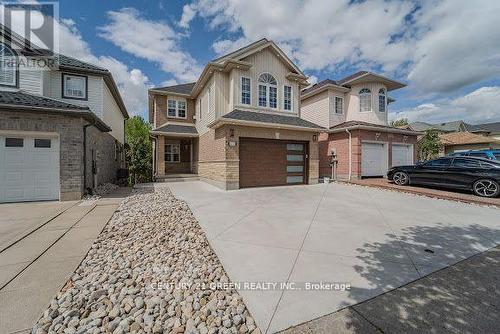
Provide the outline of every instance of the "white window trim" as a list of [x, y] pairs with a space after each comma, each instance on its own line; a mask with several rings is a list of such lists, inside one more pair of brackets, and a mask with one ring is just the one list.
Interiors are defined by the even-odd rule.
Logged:
[[[12, 59], [14, 60], [13, 62], [15, 65], [12, 70], [13, 72], [13, 82], [0, 82], [0, 86], [7, 87], [11, 87], [15, 88], [18, 87], [19, 83], [19, 79], [18, 74], [19, 76], [18, 67], [18, 63], [17, 59]], [[12, 53], [12, 56], [6, 56], [8, 57], [17, 58], [17, 56], [15, 52], [9, 47], [5, 44], [4, 43], [0, 43], [0, 48], [3, 48]], [[4, 59], [3, 64], [5, 64], [5, 60]]]
[[207, 114], [211, 113], [210, 112], [210, 108], [211, 102], [210, 98], [212, 89], [212, 86], [209, 86], [207, 90]]
[[[240, 82], [240, 103], [243, 105], [252, 105], [252, 88], [251, 90], [252, 85], [252, 81], [250, 77], [242, 76], [241, 75]], [[250, 90], [250, 103], [247, 103], [249, 104], [243, 102], [243, 95], [242, 97], [243, 91], [243, 79], [248, 79], [250, 82], [250, 86], [249, 84]]]
[[[61, 88], [62, 89], [61, 96], [64, 99], [70, 99], [77, 100], [88, 101], [88, 90], [89, 92], [88, 85], [88, 76], [84, 75], [67, 73], [61, 73], [61, 79], [62, 83]], [[65, 81], [66, 77], [70, 77], [83, 79], [84, 81], [84, 92], [83, 90], [84, 96], [82, 97], [74, 96], [70, 96], [66, 95], [66, 85]]]
[[[383, 94], [380, 93], [380, 89], [378, 95], [378, 101], [377, 99], [378, 105], [378, 112], [383, 113], [387, 113], [387, 93], [385, 89]], [[380, 111], [380, 97], [383, 96], [384, 98], [384, 111]]]
[[[359, 112], [362, 113], [369, 113], [373, 111], [373, 103], [372, 98], [373, 100], [373, 94], [370, 89], [366, 88], [370, 91], [370, 93], [358, 93], [359, 102], [358, 104], [359, 108]], [[362, 110], [361, 107], [361, 96], [363, 95], [369, 95], [370, 97], [369, 102], [370, 100], [370, 109], [368, 110]], [[363, 87], [360, 91], [364, 89]]]
[[[167, 118], [174, 118], [183, 119], [187, 119], [188, 109], [188, 107], [187, 100], [168, 98], [167, 101]], [[174, 101], [175, 103], [175, 116], [170, 116], [168, 113], [169, 106], [168, 108], [169, 101]], [[185, 116], [183, 117], [179, 116], [179, 102], [184, 102], [186, 107], [185, 108]]]
[[[334, 96], [334, 114], [337, 115], [343, 115], [344, 113], [344, 106], [343, 102], [344, 98], [340, 96]], [[339, 113], [337, 113], [337, 99], [340, 99], [342, 101], [342, 105], [341, 112]]]
[[[293, 86], [289, 85], [283, 85], [283, 108], [282, 110], [286, 112], [293, 112], [294, 110], [294, 102], [293, 104], [294, 99]], [[290, 87], [290, 109], [285, 109], [285, 87]]]
[[[172, 159], [171, 161], [167, 161], [166, 157], [165, 159], [164, 157], [164, 162], [167, 163], [180, 163], [181, 150], [180, 143], [169, 143], [165, 144], [165, 150], [164, 155], [170, 155]], [[178, 152], [179, 160], [177, 161], [174, 160], [174, 153], [167, 153], [166, 146], [170, 146], [169, 145], [173, 147], [174, 146], [178, 146]]]
[[[274, 75], [268, 72], [263, 72], [258, 75], [257, 80], [257, 106], [261, 108], [268, 108], [271, 110], [279, 110], [280, 101], [279, 96], [279, 92], [278, 88], [279, 86], [279, 82]], [[260, 85], [265, 86], [266, 86], [266, 104], [265, 106], [261, 106], [259, 100], [260, 94], [259, 87]], [[276, 81], [276, 85], [265, 83], [260, 82], [259, 79], [263, 74], [268, 74], [272, 76]], [[276, 88], [276, 107], [271, 107], [270, 104], [270, 87]]]

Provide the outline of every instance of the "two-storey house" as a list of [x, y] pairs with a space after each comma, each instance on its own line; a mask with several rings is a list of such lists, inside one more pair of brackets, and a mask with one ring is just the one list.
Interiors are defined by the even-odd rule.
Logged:
[[224, 189], [236, 189], [244, 187], [316, 183], [318, 179], [318, 137], [322, 127], [300, 118], [300, 91], [309, 84], [306, 77], [300, 70], [274, 42], [263, 39], [212, 61], [207, 64], [196, 82], [173, 86], [149, 89], [149, 119], [152, 124], [155, 150], [154, 173], [158, 179], [170, 174], [195, 173], [200, 178]]
[[84, 193], [90, 192], [101, 183], [113, 181], [119, 168], [124, 167], [124, 122], [128, 115], [120, 94], [111, 74], [108, 70], [64, 55], [52, 54], [31, 44], [3, 26], [0, 44], [0, 202], [43, 200], [71, 200], [80, 199]]
[[391, 91], [404, 87], [405, 84], [377, 74], [365, 71], [361, 71], [338, 81], [326, 79], [306, 89], [301, 92], [301, 117], [329, 129], [319, 137], [319, 155], [320, 159], [319, 170], [320, 177], [332, 177], [342, 179], [358, 179], [362, 177], [385, 176], [388, 168], [392, 166], [413, 164], [416, 157], [416, 145], [418, 132], [391, 127], [388, 122], [388, 104], [393, 101], [387, 94]]

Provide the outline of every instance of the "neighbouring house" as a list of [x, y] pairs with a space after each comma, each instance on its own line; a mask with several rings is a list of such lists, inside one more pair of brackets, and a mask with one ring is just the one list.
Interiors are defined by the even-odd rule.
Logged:
[[[471, 150], [496, 149], [500, 149], [500, 140], [493, 137], [469, 132], [456, 132], [450, 133], [440, 134], [440, 141], [443, 147], [442, 151], [442, 155], [447, 155], [456, 152], [461, 152]], [[479, 151], [477, 156], [482, 156], [486, 157], [485, 153], [481, 154]]]
[[55, 54], [39, 48], [2, 26], [0, 73], [0, 202], [9, 202], [43, 200], [76, 200], [102, 183], [113, 181], [116, 177], [118, 169], [125, 167], [123, 150], [124, 140], [124, 122], [128, 115], [120, 94], [111, 74], [108, 70], [67, 56]]
[[469, 131], [474, 133], [483, 134], [494, 139], [500, 140], [500, 122], [493, 122], [489, 123], [486, 123], [473, 125], [469, 125]]
[[191, 173], [208, 182], [224, 189], [236, 189], [246, 187], [318, 183], [318, 133], [324, 129], [318, 125], [300, 118], [300, 91], [309, 84], [306, 77], [301, 71], [275, 43], [264, 38], [238, 50], [213, 60], [207, 64], [196, 82], [166, 87], [149, 89], [149, 119], [153, 128], [151, 134], [154, 139], [154, 175], [159, 180], [170, 175]]
[[[458, 119], [458, 121], [432, 124], [424, 122], [414, 122], [402, 128], [423, 132], [433, 130], [438, 132], [442, 146], [441, 155], [446, 155], [455, 152], [486, 149], [498, 149], [500, 141], [500, 122], [496, 122], [479, 124], [470, 124]], [[485, 153], [477, 153], [479, 157]]]
[[471, 125], [461, 120], [456, 121], [446, 122], [433, 124], [425, 122], [413, 122], [405, 126], [401, 127], [407, 129], [422, 132], [433, 130], [441, 133], [462, 132], [469, 131], [470, 126]]
[[[404, 87], [404, 84], [377, 74], [365, 71], [361, 71], [338, 81], [328, 80], [322, 81], [306, 89], [301, 92], [301, 117], [328, 129], [325, 133], [320, 134], [319, 145], [319, 177], [333, 176], [341, 179], [358, 179], [363, 177], [384, 176], [390, 166], [413, 164], [416, 158], [416, 150], [417, 136], [422, 133], [407, 129], [402, 129], [389, 126], [388, 119], [388, 103], [394, 100], [388, 96], [388, 92]], [[336, 160], [335, 176], [333, 175], [332, 158]]]

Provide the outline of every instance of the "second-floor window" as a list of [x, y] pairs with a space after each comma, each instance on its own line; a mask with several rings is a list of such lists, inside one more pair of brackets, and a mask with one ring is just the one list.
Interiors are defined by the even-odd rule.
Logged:
[[62, 98], [74, 99], [87, 100], [87, 96], [88, 88], [87, 90], [88, 81], [88, 77], [79, 75], [62, 74]]
[[335, 97], [335, 114], [342, 114], [343, 112], [343, 98], [341, 97]]
[[264, 73], [259, 76], [259, 82], [258, 86], [259, 90], [259, 106], [264, 107], [277, 108], [277, 82], [275, 78], [271, 75], [267, 73]]
[[283, 107], [284, 105], [284, 110], [291, 111], [292, 109], [292, 87], [290, 86], [284, 86], [284, 100]]
[[0, 85], [16, 87], [17, 85], [17, 63], [15, 54], [8, 46], [4, 44], [0, 44]]
[[386, 110], [386, 94], [384, 89], [383, 88], [379, 90], [379, 112], [385, 112]]
[[368, 88], [364, 88], [360, 90], [359, 94], [360, 108], [360, 112], [367, 112], [371, 111], [371, 92]]
[[242, 77], [241, 80], [241, 103], [243, 104], [250, 105], [251, 103], [251, 83], [250, 78], [244, 77]]
[[171, 99], [170, 98], [167, 102], [167, 115], [168, 117], [179, 118], [186, 118], [187, 113], [186, 106], [186, 101], [179, 101]]

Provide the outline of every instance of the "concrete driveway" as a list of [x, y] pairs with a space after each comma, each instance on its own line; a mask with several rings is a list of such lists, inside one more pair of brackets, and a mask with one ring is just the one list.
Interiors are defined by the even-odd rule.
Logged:
[[[240, 285], [239, 292], [263, 332], [276, 332], [373, 297], [500, 244], [500, 211], [496, 209], [371, 188], [342, 184], [247, 189], [235, 191], [222, 191], [203, 182], [181, 182], [167, 184], [178, 198], [186, 200], [208, 236], [209, 240], [233, 282], [283, 282], [294, 283], [293, 288], [248, 289]], [[318, 290], [308, 288], [306, 282], [347, 283], [352, 287], [343, 291], [333, 284], [317, 286]]]
[[43, 224], [77, 203], [76, 201], [58, 202], [60, 201], [52, 201], [48, 202], [37, 202], [15, 203], [0, 204], [0, 251], [7, 247], [11, 244]]
[[0, 333], [30, 333], [32, 326], [46, 308], [52, 298], [63, 286], [85, 256], [96, 238], [114, 213], [122, 200], [131, 190], [127, 188], [121, 188], [96, 201], [81, 202], [40, 202], [9, 204], [0, 204], [0, 234], [1, 238], [0, 261]]

